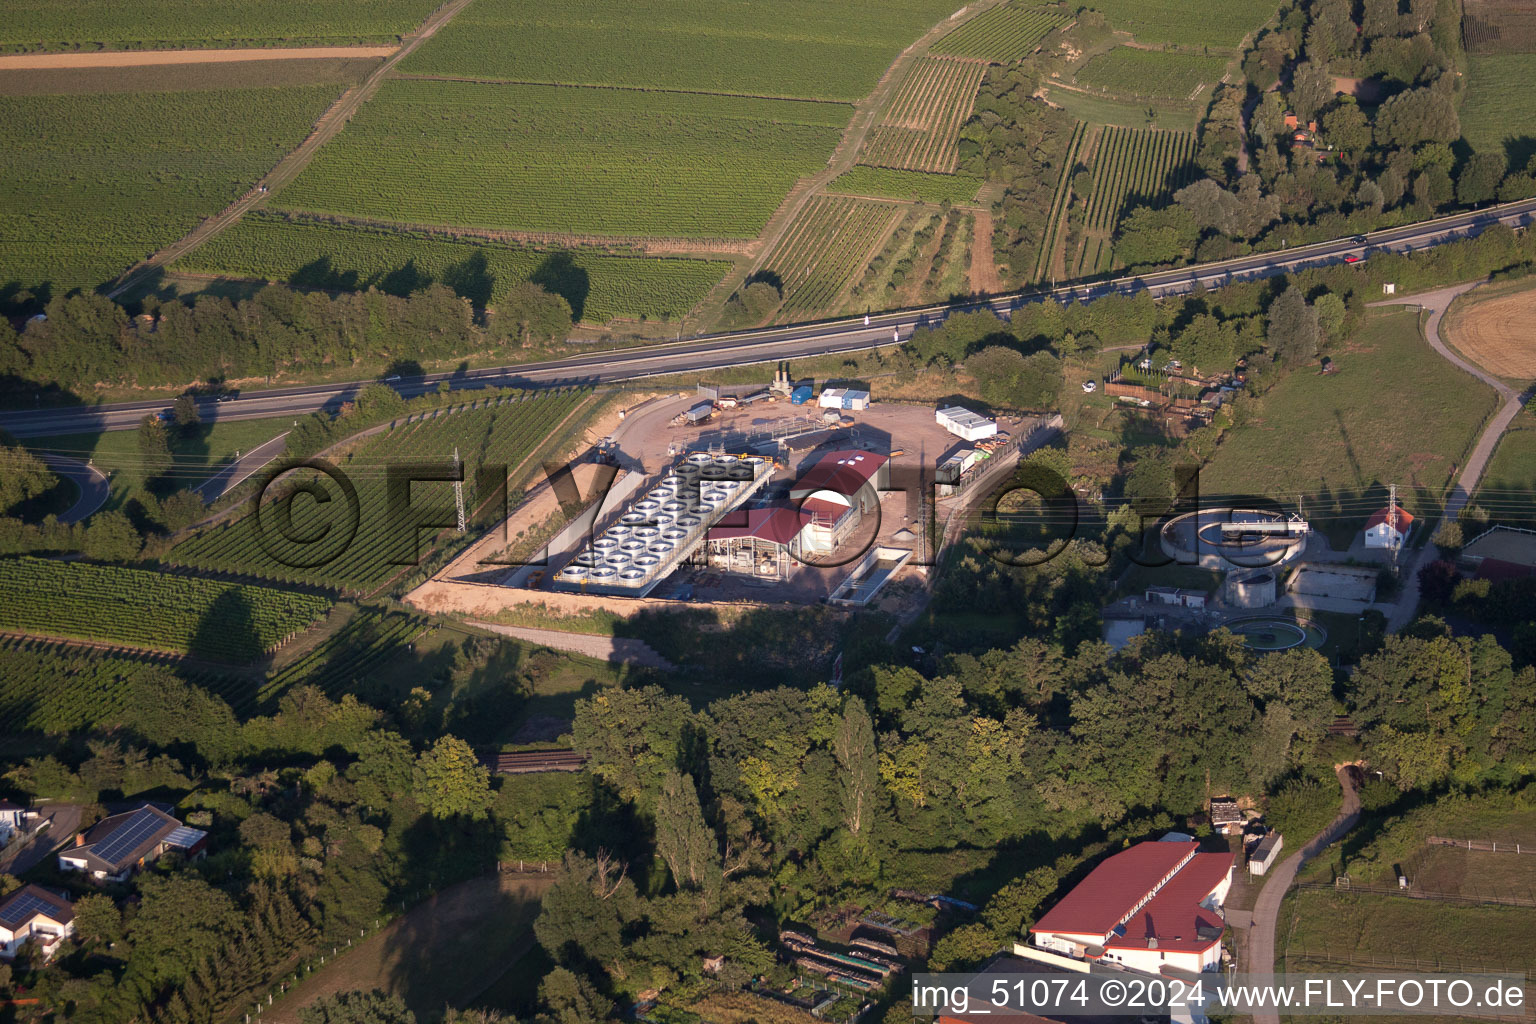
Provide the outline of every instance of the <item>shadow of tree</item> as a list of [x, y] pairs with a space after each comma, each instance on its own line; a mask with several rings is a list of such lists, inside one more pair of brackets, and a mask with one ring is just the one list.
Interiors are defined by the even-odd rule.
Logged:
[[529, 281], [542, 287], [547, 291], [562, 296], [571, 307], [573, 320], [578, 322], [583, 318], [585, 302], [590, 292], [590, 279], [587, 271], [576, 264], [570, 254], [561, 252], [549, 255], [529, 276]]

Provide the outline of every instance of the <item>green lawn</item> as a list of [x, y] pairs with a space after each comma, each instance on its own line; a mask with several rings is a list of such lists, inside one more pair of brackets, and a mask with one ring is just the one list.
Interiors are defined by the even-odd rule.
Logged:
[[[202, 425], [187, 433], [171, 430], [174, 469], [170, 475], [179, 488], [196, 486], [206, 480], [239, 452], [249, 451], [291, 428], [292, 418], [216, 422]], [[126, 497], [143, 486], [145, 478], [135, 429], [98, 433], [65, 435], [27, 439], [25, 445], [33, 450], [44, 450], [91, 462], [111, 478], [111, 492], [107, 508], [116, 507]]]
[[1476, 503], [1500, 518], [1530, 519], [1536, 512], [1536, 412], [1527, 407], [1514, 420], [1500, 441], [1482, 479], [1476, 497]]
[[1091, 0], [1083, 5], [1103, 13], [1113, 28], [1131, 32], [1139, 42], [1171, 44], [1189, 48], [1236, 48], [1246, 34], [1256, 30], [1274, 14], [1279, 5], [1276, 0], [1228, 0], [1224, 3], [1203, 5], [1194, 10], [1186, 0]]
[[1324, 377], [1305, 365], [1285, 378], [1257, 402], [1250, 421], [1230, 431], [1201, 475], [1202, 502], [1218, 503], [1223, 495], [1257, 495], [1293, 504], [1298, 495], [1305, 496], [1312, 516], [1332, 519], [1349, 530], [1381, 505], [1387, 484], [1398, 483], [1400, 500], [1415, 514], [1431, 513], [1497, 400], [1493, 392], [1447, 363], [1424, 342], [1415, 312], [1374, 314], [1357, 336], [1332, 354], [1341, 372]]
[[1530, 83], [1536, 80], [1536, 54], [1501, 54], [1485, 56], [1469, 56], [1466, 88], [1460, 114], [1463, 135], [1475, 150], [1501, 152], [1513, 158], [1514, 169], [1521, 169], [1532, 155], [1536, 155], [1536, 106], [1529, 102]]

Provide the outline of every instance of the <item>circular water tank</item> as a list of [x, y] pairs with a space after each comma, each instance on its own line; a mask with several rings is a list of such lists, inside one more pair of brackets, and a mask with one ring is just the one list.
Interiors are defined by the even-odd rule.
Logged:
[[618, 570], [611, 566], [602, 566], [593, 569], [589, 575], [589, 579], [594, 582], [600, 582], [614, 579], [617, 576]]
[[678, 527], [671, 527], [661, 533], [661, 539], [668, 541], [678, 541], [688, 537], [688, 530]]
[[630, 553], [620, 550], [615, 550], [605, 554], [601, 562], [611, 565], [620, 565], [627, 564], [632, 557]]
[[618, 575], [620, 579], [629, 582], [639, 581], [645, 578], [647, 574], [644, 570], [632, 567], [620, 571]]
[[676, 522], [676, 526], [685, 530], [690, 530], [696, 528], [701, 524], [702, 520], [699, 516], [693, 515], [686, 515], [679, 518]]
[[581, 582], [587, 580], [589, 571], [587, 567], [573, 564], [567, 566], [561, 570], [560, 575], [561, 579], [570, 582]]
[[648, 513], [656, 511], [661, 507], [660, 502], [648, 499], [644, 499], [635, 503], [634, 508], [635, 512], [642, 513]]
[[721, 456], [714, 459], [714, 465], [723, 468], [728, 469], [735, 466], [740, 461], [732, 456]]
[[652, 514], [649, 522], [653, 525], [660, 527], [671, 523], [675, 517], [671, 512], [657, 512]]
[[691, 505], [687, 511], [688, 515], [692, 517], [701, 517], [714, 511], [714, 506], [701, 500], [697, 504]]
[[643, 513], [637, 512], [630, 512], [624, 514], [621, 518], [621, 523], [630, 525], [634, 525], [646, 522], [647, 518]]
[[715, 489], [705, 492], [701, 495], [702, 501], [717, 505], [726, 501], [730, 496], [726, 490], [720, 489]]
[[589, 548], [578, 553], [572, 560], [572, 564], [578, 566], [589, 567], [597, 564], [598, 559], [598, 555]]
[[682, 481], [680, 476], [676, 473], [666, 474], [661, 480], [660, 485], [664, 487], [673, 488], [678, 487]]
[[697, 477], [701, 473], [701, 468], [700, 464], [689, 461], [685, 461], [677, 466], [674, 473], [681, 478]]
[[670, 500], [663, 504], [661, 510], [675, 514], [684, 512], [688, 507], [688, 503], [677, 500]]
[[618, 539], [606, 536], [598, 537], [591, 546], [596, 550], [602, 552], [609, 551], [617, 547], [620, 543]]
[[628, 536], [635, 527], [622, 522], [610, 526], [604, 533], [609, 536], [622, 538]]
[[706, 453], [698, 452], [689, 454], [686, 458], [686, 462], [698, 466], [702, 466], [710, 463], [714, 461], [711, 456]]
[[646, 551], [647, 541], [638, 539], [631, 539], [623, 542], [620, 547], [620, 550], [631, 554], [640, 553]]
[[633, 565], [642, 569], [650, 569], [660, 564], [661, 559], [655, 555], [649, 554], [644, 554], [638, 556], [633, 559]]
[[675, 497], [675, 490], [670, 487], [656, 487], [650, 491], [646, 498], [660, 502], [664, 502]]
[[673, 552], [675, 546], [672, 542], [665, 540], [659, 540], [650, 544], [648, 548], [649, 553], [659, 556], [665, 557]]
[[643, 540], [651, 540], [658, 536], [659, 532], [659, 527], [652, 525], [646, 525], [635, 528], [633, 535], [636, 538]]

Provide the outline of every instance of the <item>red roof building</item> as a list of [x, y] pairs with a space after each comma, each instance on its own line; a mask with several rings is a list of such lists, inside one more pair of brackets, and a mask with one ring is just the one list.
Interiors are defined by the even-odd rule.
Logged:
[[1385, 548], [1396, 549], [1401, 547], [1415, 518], [1401, 507], [1394, 505], [1378, 511], [1368, 519], [1365, 531], [1365, 547], [1370, 548]]
[[1229, 853], [1205, 853], [1192, 840], [1171, 838], [1161, 842], [1142, 842], [1106, 859], [1029, 930], [1036, 946], [1082, 959], [1103, 960], [1154, 973], [1166, 966], [1198, 972], [1219, 966], [1223, 922], [1219, 909], [1229, 887], [1234, 857]]
[[[876, 491], [889, 488], [889, 457], [868, 451], [833, 451], [824, 455], [804, 473], [791, 489], [790, 497], [795, 500], [803, 499], [823, 490], [852, 499], [867, 488]], [[870, 500], [861, 498], [860, 504], [867, 512], [870, 501], [879, 502], [876, 493]]]

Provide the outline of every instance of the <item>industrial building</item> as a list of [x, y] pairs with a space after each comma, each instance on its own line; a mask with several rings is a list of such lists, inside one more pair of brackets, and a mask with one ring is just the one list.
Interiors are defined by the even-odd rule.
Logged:
[[849, 411], [862, 411], [868, 408], [871, 398], [870, 394], [867, 390], [827, 387], [821, 392], [818, 403], [821, 408]]
[[945, 429], [967, 441], [975, 442], [996, 435], [998, 428], [996, 421], [959, 406], [951, 406], [937, 409], [935, 414], [936, 422]]
[[1108, 963], [1155, 974], [1168, 967], [1197, 972], [1217, 969], [1221, 961], [1222, 905], [1232, 882], [1233, 854], [1200, 851], [1197, 841], [1172, 833], [1159, 842], [1142, 842], [1107, 858], [1029, 929], [1033, 945], [1079, 960]]
[[1364, 547], [1373, 549], [1400, 550], [1415, 518], [1399, 505], [1394, 504], [1373, 514], [1366, 523]]
[[769, 483], [773, 472], [773, 461], [763, 456], [692, 452], [682, 459], [639, 499], [625, 506], [618, 518], [573, 557], [555, 577], [553, 587], [593, 593], [643, 597], [700, 549], [712, 528], [731, 512], [745, 505]]
[[1278, 861], [1283, 845], [1283, 838], [1279, 832], [1272, 829], [1251, 846], [1248, 855], [1248, 870], [1251, 875], [1258, 876], [1264, 875], [1272, 864]]

